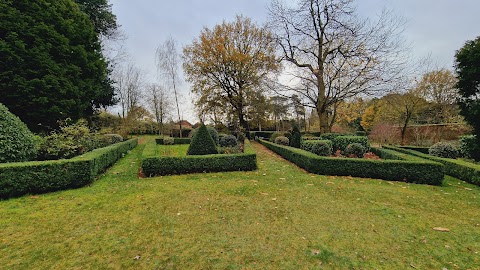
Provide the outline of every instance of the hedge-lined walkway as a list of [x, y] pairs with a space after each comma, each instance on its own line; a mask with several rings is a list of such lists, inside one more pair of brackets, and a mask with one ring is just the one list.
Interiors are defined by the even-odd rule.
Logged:
[[[27, 196], [0, 202], [0, 269], [259, 269], [411, 269], [473, 269], [480, 264], [480, 199], [480, 188], [450, 178], [446, 180], [447, 186], [441, 187], [345, 177], [332, 177], [308, 174], [254, 142], [258, 157], [259, 170], [248, 172], [234, 172], [155, 177], [142, 179], [137, 176], [143, 145], [139, 145], [89, 187], [35, 196]], [[449, 228], [449, 232], [435, 231], [437, 227]]]

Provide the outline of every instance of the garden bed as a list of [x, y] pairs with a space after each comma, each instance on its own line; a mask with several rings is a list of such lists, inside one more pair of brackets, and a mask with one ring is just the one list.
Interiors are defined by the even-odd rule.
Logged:
[[35, 194], [81, 187], [93, 182], [96, 176], [112, 165], [126, 153], [137, 145], [137, 139], [132, 139], [127, 141], [100, 148], [71, 159], [43, 161], [36, 161], [9, 163], [4, 163], [0, 164], [0, 199], [21, 196], [27, 194]]
[[395, 151], [388, 150], [377, 148], [372, 148], [372, 152], [382, 158], [388, 160], [379, 160], [352, 158], [336, 158], [319, 156], [310, 152], [296, 148], [280, 145], [266, 141], [260, 140], [263, 145], [302, 168], [312, 173], [323, 175], [351, 176], [382, 179], [387, 180], [401, 181], [422, 184], [441, 185], [444, 177], [443, 169], [443, 165], [439, 163], [423, 159], [401, 154]]
[[[257, 169], [256, 158], [256, 154], [250, 143], [247, 140], [244, 147], [244, 153], [234, 154], [191, 155], [186, 155], [186, 151], [181, 153], [182, 149], [176, 145], [171, 146], [165, 145], [157, 146], [153, 144], [146, 145], [142, 157], [142, 168], [143, 174], [149, 177], [160, 175], [166, 175], [192, 173], [207, 172], [238, 171], [248, 171]], [[172, 155], [165, 156], [163, 153], [172, 153]]]

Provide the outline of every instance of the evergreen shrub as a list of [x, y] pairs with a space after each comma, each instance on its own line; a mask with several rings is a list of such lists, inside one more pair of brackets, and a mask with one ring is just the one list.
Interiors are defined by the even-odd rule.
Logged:
[[452, 144], [444, 142], [438, 142], [430, 147], [429, 150], [429, 154], [433, 156], [441, 157], [446, 158], [457, 158], [458, 156], [458, 151]]
[[316, 154], [320, 156], [328, 156], [332, 155], [333, 149], [332, 142], [329, 140], [305, 140], [307, 141], [302, 141], [301, 145], [301, 149], [305, 150], [312, 153]]
[[288, 147], [289, 143], [289, 139], [287, 137], [283, 136], [279, 136], [275, 138], [275, 143], [278, 144], [283, 145], [287, 145]]
[[339, 150], [343, 153], [348, 145], [354, 143], [358, 143], [365, 147], [367, 152], [368, 150], [369, 152], [370, 146], [368, 140], [368, 138], [363, 136], [338, 136], [333, 139], [333, 145], [334, 151]]
[[238, 143], [237, 138], [233, 135], [223, 135], [225, 136], [220, 136], [219, 143], [220, 146], [223, 147], [233, 147], [237, 145]]
[[366, 153], [366, 149], [362, 144], [358, 143], [352, 143], [347, 146], [344, 151], [345, 152], [344, 154], [348, 157], [352, 157], [363, 158], [364, 154]]
[[11, 162], [26, 161], [30, 159], [35, 158], [36, 154], [35, 138], [33, 134], [23, 122], [16, 116], [11, 113], [4, 105], [0, 103], [0, 163]]
[[[187, 152], [188, 155], [203, 155], [216, 154], [218, 153], [216, 147], [216, 145], [205, 125], [202, 124], [194, 134]], [[218, 135], [217, 133], [217, 137], [218, 139]]]

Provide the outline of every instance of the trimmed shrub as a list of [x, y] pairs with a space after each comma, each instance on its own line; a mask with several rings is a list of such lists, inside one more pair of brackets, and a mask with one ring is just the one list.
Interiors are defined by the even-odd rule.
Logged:
[[458, 156], [458, 151], [454, 146], [449, 143], [443, 142], [438, 142], [429, 148], [429, 154], [433, 156], [441, 157], [446, 158], [457, 158]]
[[324, 140], [320, 137], [305, 137], [305, 136], [301, 138], [303, 141], [310, 140]]
[[215, 143], [207, 129], [207, 127], [203, 124], [202, 124], [195, 133], [191, 141], [189, 148], [188, 147], [187, 155], [202, 155], [217, 154], [216, 144]]
[[317, 174], [326, 175], [352, 176], [408, 182], [422, 184], [441, 185], [444, 177], [442, 164], [422, 159], [414, 160], [382, 160], [362, 159], [322, 157], [306, 151], [261, 140], [260, 142], [268, 148], [290, 161], [309, 172]]
[[333, 145], [334, 151], [339, 150], [343, 152], [345, 151], [346, 147], [350, 144], [354, 143], [358, 143], [365, 147], [366, 151], [369, 151], [370, 147], [369, 143], [368, 142], [368, 138], [363, 136], [338, 136], [333, 139]]
[[134, 148], [137, 144], [137, 139], [132, 139], [102, 148], [96, 149], [83, 155], [67, 160], [39, 161], [8, 163], [0, 164], [0, 198], [2, 199], [19, 196], [27, 194], [36, 194], [60, 190], [82, 187], [94, 181], [95, 177], [122, 157], [125, 153]]
[[404, 146], [398, 146], [401, 148], [413, 150], [426, 154], [430, 153], [429, 152], [429, 147], [414, 146], [406, 145], [408, 146], [402, 145]]
[[245, 134], [244, 132], [240, 132], [238, 133], [236, 138], [237, 138], [238, 143], [243, 144], [244, 144], [246, 137], [245, 139]]
[[480, 186], [480, 166], [473, 163], [467, 162], [462, 160], [445, 158], [436, 157], [428, 154], [424, 154], [413, 150], [406, 149], [390, 146], [382, 146], [385, 148], [394, 150], [400, 152], [441, 163], [444, 165], [445, 173], [449, 175], [475, 185]]
[[274, 131], [251, 131], [250, 133], [249, 131], [250, 137], [250, 138], [254, 138], [256, 137], [266, 139], [268, 140], [274, 133]]
[[[191, 143], [191, 139], [189, 138], [175, 138], [175, 137], [173, 138], [174, 142], [173, 144], [189, 144]], [[156, 138], [155, 140], [156, 144], [164, 145], [164, 138]]]
[[275, 143], [278, 144], [283, 145], [287, 145], [288, 147], [289, 143], [289, 139], [287, 137], [283, 136], [279, 136], [275, 138]]
[[292, 135], [288, 132], [280, 131], [278, 132], [274, 132], [271, 136], [269, 140], [269, 141], [274, 142], [276, 138], [281, 136], [289, 138]]
[[219, 143], [220, 146], [223, 147], [233, 147], [237, 145], [238, 143], [237, 138], [233, 135], [223, 135], [225, 136], [220, 136]]
[[332, 142], [329, 140], [308, 140], [306, 141], [302, 141], [301, 145], [301, 149], [305, 150], [312, 153], [316, 154], [320, 156], [329, 156], [331, 155], [333, 151]]
[[109, 145], [112, 144], [118, 143], [123, 141], [123, 137], [121, 135], [117, 134], [106, 134], [102, 135], [102, 140]]
[[299, 129], [297, 125], [294, 125], [293, 128], [291, 135], [291, 139], [290, 140], [289, 145], [296, 148], [300, 148], [301, 140], [301, 134]]
[[355, 134], [355, 136], [367, 136], [367, 133], [364, 131], [356, 131]]
[[[209, 126], [206, 126], [208, 132], [215, 143], [217, 146], [219, 143], [219, 134], [217, 130], [213, 127]], [[198, 131], [200, 127], [196, 129], [194, 129], [190, 132], [189, 137], [193, 139], [193, 138]]]
[[474, 153], [476, 153], [480, 152], [480, 146], [477, 141], [475, 135], [467, 135], [469, 136], [464, 136], [460, 138], [460, 154], [465, 157], [468, 158], [472, 158], [474, 157]]
[[331, 140], [333, 143], [333, 140], [337, 137], [342, 136], [346, 136], [351, 134], [339, 133], [323, 133], [319, 135], [322, 140]]
[[163, 144], [166, 145], [173, 145], [175, 141], [174, 138], [170, 137], [165, 137], [163, 140]]
[[9, 112], [9, 111], [4, 105], [0, 103], [0, 163], [26, 161], [35, 157], [36, 153], [35, 138], [33, 134], [23, 122], [16, 116]]
[[245, 143], [245, 153], [228, 155], [224, 154], [220, 155], [184, 156], [185, 157], [148, 157], [143, 159], [142, 164], [142, 170], [146, 176], [164, 175], [209, 172], [232, 171], [245, 171], [254, 170], [257, 168], [256, 155], [249, 142]]
[[362, 158], [366, 152], [366, 148], [361, 144], [357, 143], [352, 143], [347, 146], [344, 151], [346, 156], [349, 157], [353, 157]]

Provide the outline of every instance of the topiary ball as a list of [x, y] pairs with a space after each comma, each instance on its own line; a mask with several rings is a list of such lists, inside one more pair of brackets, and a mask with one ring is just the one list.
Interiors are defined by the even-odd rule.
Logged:
[[460, 155], [458, 151], [452, 144], [444, 142], [438, 142], [429, 148], [429, 154], [433, 156], [441, 157], [446, 158], [456, 158]]
[[33, 134], [23, 122], [16, 116], [9, 112], [9, 111], [4, 105], [0, 103], [0, 163], [26, 161], [36, 157], [35, 138]]
[[277, 144], [284, 145], [288, 146], [289, 144], [289, 139], [287, 137], [283, 136], [278, 136], [280, 137], [276, 137], [275, 142]]
[[362, 144], [358, 143], [351, 143], [353, 144], [349, 144], [345, 149], [344, 152], [347, 157], [355, 157], [362, 158], [366, 152], [367, 149]]
[[208, 131], [206, 125], [202, 124], [195, 133], [192, 139], [187, 152], [188, 155], [200, 155], [217, 154], [218, 152], [216, 148], [216, 145], [214, 141]]

